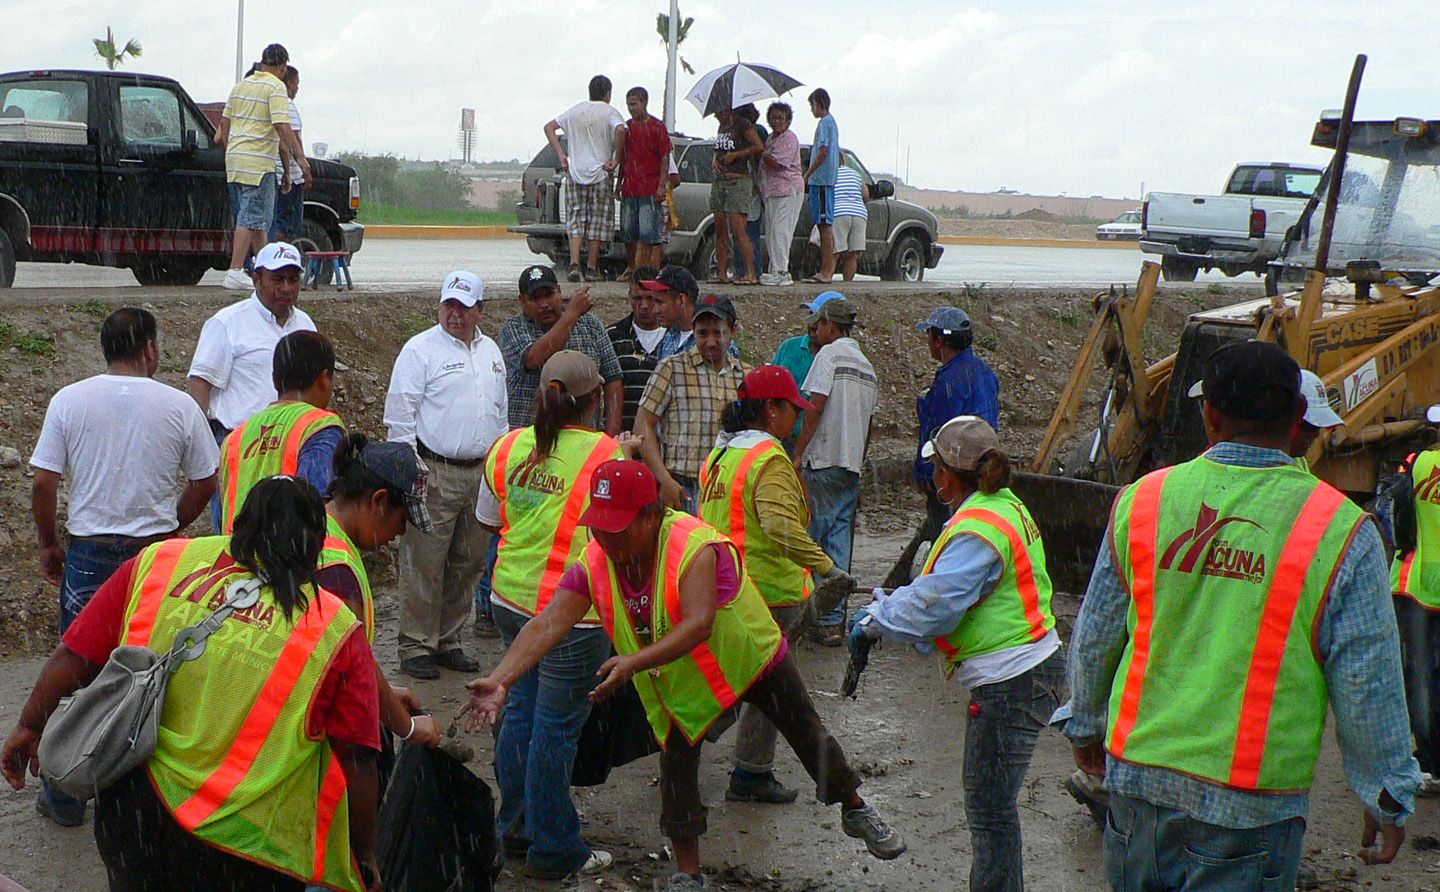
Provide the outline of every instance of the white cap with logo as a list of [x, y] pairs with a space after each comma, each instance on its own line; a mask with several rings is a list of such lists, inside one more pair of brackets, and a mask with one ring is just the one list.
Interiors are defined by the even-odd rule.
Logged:
[[483, 283], [479, 276], [470, 271], [460, 270], [451, 273], [446, 277], [440, 296], [441, 304], [447, 300], [455, 300], [470, 308], [484, 300], [484, 292]]
[[1307, 369], [1301, 369], [1301, 390], [1306, 402], [1306, 408], [1302, 419], [1307, 423], [1318, 428], [1332, 427], [1343, 424], [1343, 418], [1334, 411], [1322, 381], [1317, 374]]
[[285, 242], [276, 241], [265, 245], [256, 256], [254, 263], [255, 269], [265, 269], [273, 271], [292, 266], [303, 269], [303, 262], [301, 253], [295, 246]]

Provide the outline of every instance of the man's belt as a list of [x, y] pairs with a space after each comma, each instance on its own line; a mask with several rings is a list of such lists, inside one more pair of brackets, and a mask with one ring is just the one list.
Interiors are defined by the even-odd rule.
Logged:
[[436, 461], [447, 465], [464, 468], [471, 468], [480, 465], [484, 462], [484, 456], [464, 459], [447, 457], [439, 454], [430, 449], [424, 444], [417, 440], [416, 445], [417, 453], [422, 459]]
[[173, 537], [177, 535], [178, 530], [173, 530], [169, 532], [143, 537], [135, 537], [116, 535], [68, 536], [69, 543], [80, 542], [107, 547], [116, 547], [130, 549], [137, 551], [149, 546]]

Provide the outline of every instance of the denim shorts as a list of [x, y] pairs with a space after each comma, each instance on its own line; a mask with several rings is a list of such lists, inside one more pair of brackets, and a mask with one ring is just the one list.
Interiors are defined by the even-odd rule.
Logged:
[[274, 219], [276, 192], [275, 176], [273, 171], [264, 175], [260, 184], [254, 185], [232, 182], [228, 184], [236, 227], [268, 232]]
[[627, 243], [639, 242], [648, 245], [657, 245], [663, 242], [662, 222], [660, 205], [653, 196], [626, 196], [621, 198], [620, 223], [621, 241]]
[[276, 195], [273, 221], [269, 231], [271, 240], [275, 241], [282, 232], [286, 241], [292, 242], [298, 237], [303, 226], [304, 212], [304, 189], [302, 184], [293, 184], [288, 193], [280, 193]]
[[834, 186], [810, 185], [808, 189], [809, 207], [812, 223], [816, 225], [833, 225], [835, 217], [834, 208]]

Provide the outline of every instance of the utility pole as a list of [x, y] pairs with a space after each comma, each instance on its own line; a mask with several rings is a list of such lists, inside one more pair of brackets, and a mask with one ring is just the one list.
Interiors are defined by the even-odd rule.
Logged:
[[244, 0], [238, 0], [237, 23], [236, 60], [236, 69], [235, 80], [237, 84], [244, 76], [243, 34], [244, 30]]
[[678, 39], [679, 19], [678, 0], [670, 0], [669, 11], [667, 48], [668, 56], [666, 74], [666, 83], [664, 120], [667, 131], [674, 131], [676, 126], [676, 106]]

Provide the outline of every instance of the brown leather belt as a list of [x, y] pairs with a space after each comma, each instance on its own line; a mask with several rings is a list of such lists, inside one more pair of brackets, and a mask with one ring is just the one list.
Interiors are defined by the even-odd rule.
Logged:
[[484, 463], [484, 456], [466, 459], [452, 458], [438, 454], [417, 440], [417, 454], [423, 459], [436, 461], [447, 465], [464, 468], [472, 468]]

